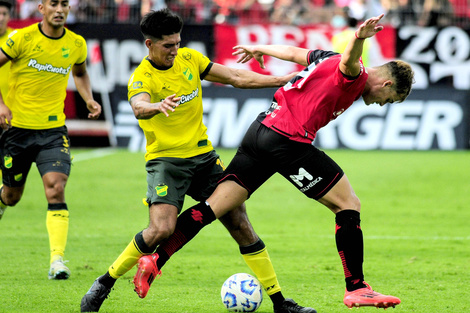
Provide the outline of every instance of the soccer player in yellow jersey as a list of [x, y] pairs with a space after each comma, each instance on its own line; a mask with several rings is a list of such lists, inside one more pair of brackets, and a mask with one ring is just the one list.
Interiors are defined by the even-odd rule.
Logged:
[[[145, 297], [154, 278], [161, 273], [160, 269], [174, 251], [167, 250], [165, 255], [151, 255], [159, 244], [173, 234], [186, 194], [199, 201], [206, 199], [213, 191], [224, 170], [223, 164], [209, 141], [202, 119], [203, 115], [201, 79], [226, 84], [241, 88], [257, 88], [281, 86], [294, 76], [279, 77], [262, 75], [250, 71], [233, 69], [210, 61], [207, 57], [192, 49], [180, 47], [183, 22], [181, 18], [167, 9], [151, 12], [144, 16], [140, 25], [149, 53], [142, 61], [128, 81], [128, 98], [135, 115], [146, 137], [147, 202], [149, 206], [149, 227], [136, 234], [129, 244], [104, 275], [98, 277], [81, 301], [81, 312], [97, 312], [110, 292], [116, 280], [139, 263], [139, 267], [134, 282], [136, 292], [141, 298]], [[238, 209], [221, 218], [222, 222], [239, 245], [243, 258], [257, 276], [273, 302], [275, 313], [315, 313], [314, 309], [301, 307], [291, 299], [284, 298], [264, 243], [254, 231], [248, 219], [243, 203]], [[210, 207], [201, 207], [191, 212], [193, 219], [205, 225], [216, 219]], [[193, 230], [185, 225], [178, 225], [190, 234]], [[184, 242], [185, 236], [181, 233], [175, 234]]]
[[[8, 23], [11, 17], [12, 3], [7, 0], [6, 1], [0, 0], [0, 45], [4, 43], [7, 39], [9, 35], [13, 30], [12, 28], [8, 27]], [[0, 91], [3, 95], [7, 95], [7, 87], [9, 72], [9, 67], [5, 66], [0, 69]]]
[[42, 21], [25, 28], [14, 31], [1, 47], [0, 58], [0, 68], [11, 60], [8, 95], [0, 95], [0, 126], [3, 130], [0, 140], [0, 165], [3, 175], [3, 185], [0, 189], [0, 218], [3, 214], [7, 206], [14, 206], [20, 201], [31, 165], [35, 162], [42, 178], [48, 205], [46, 221], [50, 245], [50, 258], [49, 279], [67, 279], [70, 275], [70, 271], [64, 264], [63, 260], [67, 239], [69, 220], [69, 214], [65, 199], [64, 191], [70, 172], [71, 163], [70, 152], [70, 144], [65, 124], [64, 103], [69, 74], [72, 73], [77, 89], [84, 100], [90, 112], [88, 118], [97, 119], [101, 113], [101, 107], [93, 98], [90, 82], [86, 67], [87, 50], [84, 38], [64, 28], [65, 22], [70, 9], [68, 0], [41, 0], [37, 8], [43, 16]]

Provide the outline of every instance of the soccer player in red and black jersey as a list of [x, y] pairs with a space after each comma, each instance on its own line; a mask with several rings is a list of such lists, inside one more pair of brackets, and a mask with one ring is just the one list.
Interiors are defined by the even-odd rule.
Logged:
[[[323, 204], [335, 214], [336, 228], [336, 245], [343, 264], [346, 286], [344, 302], [348, 307], [371, 306], [386, 308], [399, 304], [401, 299], [376, 292], [364, 281], [363, 268], [363, 238], [360, 223], [360, 202], [342, 169], [323, 152], [312, 145], [317, 131], [339, 116], [357, 100], [362, 97], [366, 105], [376, 103], [382, 106], [388, 103], [403, 102], [410, 93], [414, 74], [410, 65], [402, 61], [393, 61], [377, 67], [365, 68], [361, 59], [365, 39], [373, 36], [384, 28], [378, 24], [384, 14], [365, 21], [357, 30], [342, 54], [319, 50], [311, 50], [288, 46], [237, 46], [234, 55], [240, 55], [239, 62], [246, 62], [254, 58], [263, 66], [263, 55], [268, 55], [307, 66], [287, 84], [276, 91], [271, 107], [265, 112], [261, 113], [248, 130], [235, 156], [227, 168], [214, 193], [205, 201], [183, 212], [178, 218], [177, 229], [169, 239], [157, 249], [158, 262], [139, 262], [148, 268], [139, 268], [138, 272], [157, 273], [172, 254], [193, 238], [202, 227], [237, 207], [275, 173], [281, 174], [308, 197], [314, 199]], [[205, 225], [190, 217], [198, 210]], [[152, 259], [152, 255], [141, 258]]]

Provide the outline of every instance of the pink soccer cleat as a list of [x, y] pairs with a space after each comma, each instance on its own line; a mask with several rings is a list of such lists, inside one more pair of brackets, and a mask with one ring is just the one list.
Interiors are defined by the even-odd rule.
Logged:
[[133, 282], [135, 286], [134, 290], [140, 298], [145, 298], [148, 292], [151, 285], [155, 278], [161, 276], [161, 271], [157, 268], [156, 262], [159, 257], [157, 253], [143, 256], [138, 260], [138, 269], [134, 277]]

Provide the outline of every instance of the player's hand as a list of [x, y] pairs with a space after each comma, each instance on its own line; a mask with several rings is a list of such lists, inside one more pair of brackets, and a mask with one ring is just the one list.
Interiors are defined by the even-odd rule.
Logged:
[[181, 97], [176, 97], [176, 93], [167, 97], [162, 101], [158, 103], [157, 104], [157, 110], [164, 114], [168, 117], [169, 115], [168, 111], [174, 112], [175, 108], [179, 106], [179, 102], [181, 99]]
[[253, 58], [257, 61], [262, 69], [265, 69], [263, 54], [263, 53], [256, 51], [255, 46], [242, 45], [238, 45], [232, 48], [236, 51], [231, 54], [234, 55], [240, 55], [239, 60], [238, 58], [237, 63], [245, 63], [249, 61]]
[[377, 25], [379, 21], [383, 18], [384, 14], [369, 19], [362, 23], [359, 28], [356, 32], [356, 36], [363, 39], [371, 37], [375, 35], [375, 34], [383, 29], [383, 26], [379, 26]]
[[4, 131], [8, 130], [11, 126], [12, 115], [11, 111], [4, 103], [0, 104], [0, 126]]
[[88, 115], [88, 118], [91, 119], [95, 120], [98, 119], [102, 111], [101, 105], [99, 103], [94, 100], [89, 100], [87, 103], [87, 107], [90, 112]]

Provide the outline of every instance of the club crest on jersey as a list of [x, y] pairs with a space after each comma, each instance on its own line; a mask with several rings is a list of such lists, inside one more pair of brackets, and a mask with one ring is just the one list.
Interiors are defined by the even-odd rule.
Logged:
[[18, 174], [17, 173], [14, 177], [15, 181], [20, 181], [24, 178], [23, 177], [22, 173]]
[[64, 58], [68, 58], [70, 54], [70, 49], [68, 48], [62, 48], [62, 55]]
[[168, 186], [166, 185], [159, 185], [155, 188], [156, 190], [156, 192], [158, 196], [163, 197], [167, 195], [168, 193]]
[[192, 80], [193, 76], [189, 68], [185, 68], [187, 69], [184, 71], [183, 72], [184, 76], [190, 81]]

